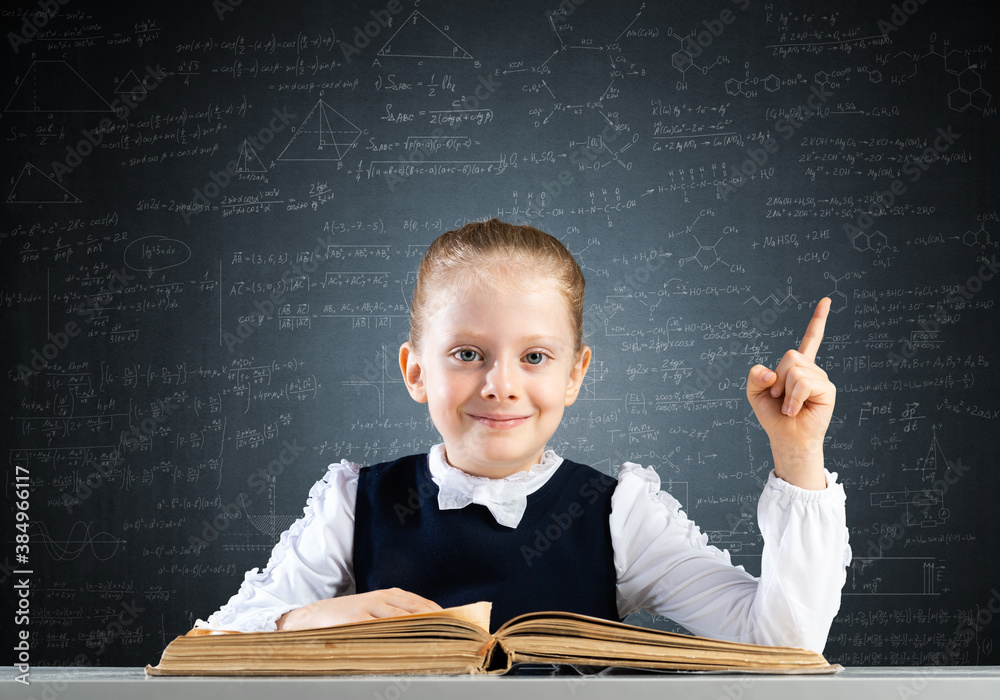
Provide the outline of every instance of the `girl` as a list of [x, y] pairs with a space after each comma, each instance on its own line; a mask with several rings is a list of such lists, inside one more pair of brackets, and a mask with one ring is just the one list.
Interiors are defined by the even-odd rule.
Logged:
[[343, 459], [312, 487], [303, 516], [282, 534], [264, 571], [250, 570], [238, 592], [204, 626], [245, 631], [303, 628], [429, 611], [479, 600], [492, 600], [495, 627], [521, 612], [558, 609], [618, 620], [641, 608], [673, 619], [695, 634], [750, 643], [797, 646], [822, 652], [850, 559], [842, 486], [823, 467], [822, 442], [832, 414], [835, 389], [815, 362], [830, 302], [820, 301], [798, 351], [789, 349], [773, 371], [758, 364], [750, 370], [746, 394], [771, 443], [775, 465], [758, 503], [758, 520], [765, 543], [759, 580], [730, 562], [728, 553], [711, 546], [673, 498], [662, 491], [655, 470], [624, 462], [616, 480], [545, 449], [567, 407], [576, 400], [592, 357], [582, 340], [584, 278], [574, 259], [558, 240], [529, 226], [514, 226], [494, 219], [445, 233], [432, 243], [420, 266], [412, 301], [409, 341], [400, 347], [399, 364], [411, 398], [426, 404], [443, 441], [428, 452], [365, 468]]

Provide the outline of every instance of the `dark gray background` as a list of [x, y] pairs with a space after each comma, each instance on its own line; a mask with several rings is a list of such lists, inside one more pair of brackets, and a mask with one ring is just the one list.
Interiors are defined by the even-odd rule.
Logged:
[[[744, 396], [746, 370], [797, 345], [816, 301], [831, 294], [834, 303], [819, 361], [840, 389], [826, 456], [846, 488], [854, 559], [826, 652], [831, 661], [854, 665], [997, 663], [995, 532], [997, 283], [985, 262], [996, 256], [996, 31], [984, 4], [953, 10], [943, 3], [731, 3], [511, 2], [490, 6], [434, 1], [387, 6], [380, 3], [68, 3], [23, 43], [30, 2], [4, 15], [7, 67], [1, 95], [5, 159], [2, 290], [6, 495], [13, 505], [15, 466], [29, 472], [32, 663], [134, 665], [155, 661], [165, 643], [229, 599], [250, 567], [263, 566], [278, 536], [302, 510], [310, 485], [341, 457], [369, 464], [429, 448], [437, 439], [424, 407], [411, 402], [398, 376], [397, 349], [406, 336], [408, 298], [419, 256], [434, 237], [467, 221], [493, 217], [537, 225], [565, 242], [588, 275], [586, 339], [596, 354], [584, 389], [550, 446], [611, 474], [626, 459], [653, 466], [710, 540], [755, 574], [761, 565], [755, 502], [771, 465], [767, 441]], [[844, 231], [895, 184], [893, 203], [850, 235]], [[4, 600], [13, 601], [14, 535], [2, 555]], [[810, 99], [821, 110], [795, 128], [787, 119]], [[147, 73], [153, 78], [130, 106], [121, 98]], [[630, 622], [674, 628], [641, 614]]]

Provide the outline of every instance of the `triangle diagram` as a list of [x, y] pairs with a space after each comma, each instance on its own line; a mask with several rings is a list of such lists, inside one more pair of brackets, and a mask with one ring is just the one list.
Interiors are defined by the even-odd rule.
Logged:
[[252, 172], [267, 172], [267, 170], [259, 158], [256, 152], [245, 138], [240, 148], [240, 152], [237, 161], [236, 172], [241, 172], [245, 173]]
[[403, 23], [378, 53], [379, 56], [428, 58], [446, 58], [473, 59], [472, 55], [463, 49], [444, 32], [418, 11], [414, 11]]
[[276, 160], [295, 161], [340, 161], [354, 145], [361, 133], [360, 129], [338, 112], [321, 100], [319, 100], [303, 121], [286, 147]]
[[116, 94], [121, 94], [136, 95], [141, 94], [145, 95], [147, 91], [136, 76], [134, 71], [130, 70], [126, 76], [118, 83], [118, 88], [115, 90]]
[[28, 161], [19, 175], [7, 200], [7, 204], [54, 204], [81, 203], [81, 200], [50, 178]]
[[9, 112], [113, 112], [111, 105], [83, 78], [64, 60], [35, 60], [21, 79], [5, 110]]

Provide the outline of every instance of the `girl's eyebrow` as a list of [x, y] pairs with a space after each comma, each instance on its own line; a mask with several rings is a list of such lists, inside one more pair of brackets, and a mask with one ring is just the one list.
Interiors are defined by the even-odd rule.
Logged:
[[[535, 334], [515, 339], [519, 342], [529, 344], [541, 342], [561, 347], [564, 343], [556, 336], [541, 334]], [[457, 342], [461, 339], [466, 338], [482, 339], [489, 334], [476, 331], [463, 331], [459, 330], [451, 333], [445, 336], [445, 340], [451, 342]]]

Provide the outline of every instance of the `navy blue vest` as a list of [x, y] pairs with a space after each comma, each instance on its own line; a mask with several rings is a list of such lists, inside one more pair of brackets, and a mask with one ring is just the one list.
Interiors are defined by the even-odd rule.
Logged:
[[527, 507], [517, 529], [499, 525], [486, 507], [473, 503], [461, 509], [442, 511], [437, 508], [438, 486], [432, 481], [426, 453], [366, 467], [360, 471], [356, 512], [353, 559], [357, 593], [398, 586], [448, 607], [484, 600], [493, 602], [492, 629], [522, 613], [549, 610], [574, 612], [619, 621], [616, 601], [616, 579], [609, 525], [611, 498], [617, 481], [586, 465], [565, 460], [546, 484], [527, 498]]

